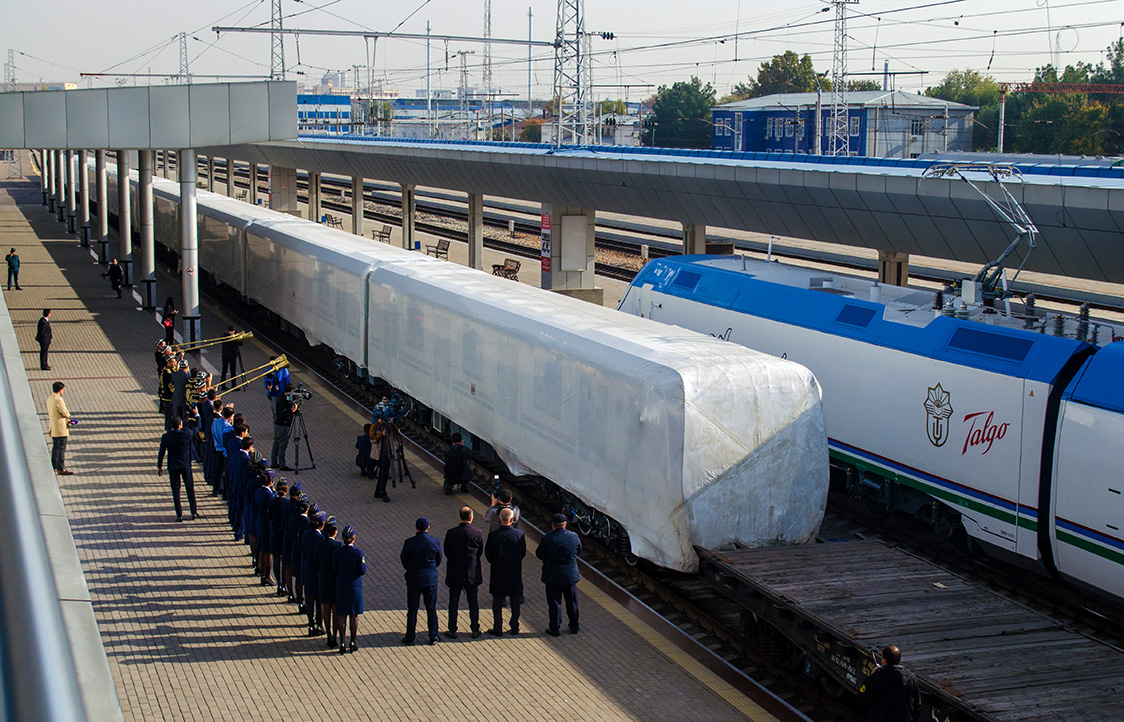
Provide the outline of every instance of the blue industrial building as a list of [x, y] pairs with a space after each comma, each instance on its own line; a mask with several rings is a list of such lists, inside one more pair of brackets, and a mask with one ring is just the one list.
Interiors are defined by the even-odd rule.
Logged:
[[[898, 91], [859, 91], [847, 93], [848, 143], [851, 155], [878, 157], [915, 158], [926, 152], [963, 152], [972, 150], [972, 130], [975, 107]], [[771, 95], [725, 104], [712, 109], [712, 148], [720, 150], [803, 153], [828, 152], [831, 114], [830, 94], [819, 97], [816, 92]], [[817, 101], [821, 101], [820, 124], [816, 123]], [[820, 128], [820, 146], [816, 146], [816, 126]]]
[[301, 132], [311, 132], [315, 131], [344, 133], [351, 132], [352, 102], [350, 95], [336, 95], [297, 95], [297, 105], [298, 127]]

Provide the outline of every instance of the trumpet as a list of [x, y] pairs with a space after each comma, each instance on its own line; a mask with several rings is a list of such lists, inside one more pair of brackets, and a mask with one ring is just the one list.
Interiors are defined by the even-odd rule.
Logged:
[[182, 351], [194, 351], [202, 348], [227, 342], [253, 338], [253, 331], [244, 331], [241, 332], [212, 339], [203, 340], [192, 342], [186, 342], [173, 347], [177, 352]]
[[281, 355], [275, 359], [261, 366], [247, 371], [214, 385], [213, 388], [219, 389], [225, 384], [232, 383], [239, 379], [241, 381], [237, 384], [222, 390], [224, 393], [236, 390], [281, 369], [289, 367], [289, 363], [285, 355]]

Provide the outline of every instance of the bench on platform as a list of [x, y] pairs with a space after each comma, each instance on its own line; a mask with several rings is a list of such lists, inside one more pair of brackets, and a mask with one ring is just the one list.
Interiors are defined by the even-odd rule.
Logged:
[[248, 191], [243, 190], [238, 192], [236, 196], [236, 200], [242, 201], [246, 201], [248, 196]]
[[372, 239], [378, 241], [389, 243], [391, 240], [391, 235], [392, 231], [391, 226], [384, 224], [380, 230], [372, 230]]
[[518, 277], [517, 275], [522, 263], [519, 260], [507, 258], [503, 264], [493, 264], [492, 269], [493, 275], [517, 281]]
[[437, 258], [443, 257], [448, 261], [448, 251], [450, 243], [448, 239], [439, 239], [435, 245], [426, 245], [426, 251], [427, 255], [432, 253]]
[[323, 223], [330, 227], [342, 229], [343, 225], [341, 218], [334, 216], [330, 214], [324, 214], [323, 219]]

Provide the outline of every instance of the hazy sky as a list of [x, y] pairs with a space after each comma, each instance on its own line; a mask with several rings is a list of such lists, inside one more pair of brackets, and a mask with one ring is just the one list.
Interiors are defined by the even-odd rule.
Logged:
[[[1122, 35], [1124, 0], [865, 0], [849, 6], [849, 71], [881, 71], [886, 59], [892, 71], [927, 71], [925, 75], [904, 75], [897, 78], [897, 87], [913, 91], [939, 82], [950, 69], [972, 67], [1002, 80], [1030, 80], [1034, 68], [1053, 61], [1060, 66], [1103, 59], [1103, 50]], [[216, 41], [213, 25], [269, 25], [270, 0], [192, 0], [191, 2], [101, 0], [96, 2], [0, 0], [0, 54], [16, 50], [17, 80], [78, 80], [80, 72], [177, 73], [180, 50], [173, 36], [186, 33], [192, 74], [223, 73], [249, 76], [269, 73], [269, 36], [228, 33]], [[833, 9], [822, 0], [791, 0], [783, 10], [764, 0], [586, 0], [586, 30], [615, 33], [615, 40], [593, 39], [595, 97], [626, 97], [635, 101], [651, 95], [656, 86], [696, 76], [714, 84], [720, 96], [735, 83], [755, 74], [760, 62], [786, 50], [810, 54], [820, 71], [831, 71]], [[286, 28], [351, 29], [424, 33], [428, 21], [434, 34], [481, 36], [484, 0], [282, 0]], [[364, 64], [367, 55], [362, 38], [285, 37], [285, 55], [290, 79], [318, 80], [328, 70]], [[405, 96], [426, 85], [426, 46], [424, 41], [382, 39], [377, 44], [375, 75]], [[526, 39], [530, 6], [535, 40], [553, 40], [556, 4], [553, 0], [492, 0], [492, 37]], [[525, 97], [527, 88], [527, 47], [493, 44], [494, 84], [510, 95]], [[447, 58], [446, 43], [434, 40], [431, 44], [431, 87], [453, 89], [459, 82], [459, 57]], [[549, 48], [533, 48], [532, 94], [549, 98], [554, 52]], [[473, 49], [467, 58], [470, 85], [481, 85], [482, 46], [449, 43], [448, 54]], [[115, 82], [113, 79], [94, 79], [95, 87]], [[136, 82], [161, 84], [164, 80], [139, 78]]]

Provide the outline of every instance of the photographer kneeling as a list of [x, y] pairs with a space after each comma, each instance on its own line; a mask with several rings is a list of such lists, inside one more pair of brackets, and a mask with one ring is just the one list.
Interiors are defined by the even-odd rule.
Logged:
[[274, 438], [271, 453], [270, 467], [284, 471], [290, 471], [293, 469], [287, 466], [285, 457], [295, 413], [298, 405], [289, 393], [283, 393], [276, 398], [274, 413]]

